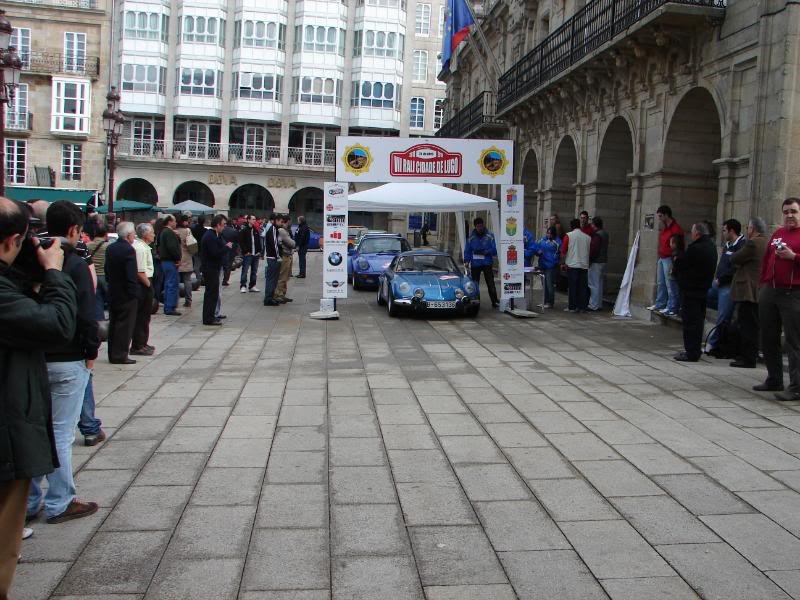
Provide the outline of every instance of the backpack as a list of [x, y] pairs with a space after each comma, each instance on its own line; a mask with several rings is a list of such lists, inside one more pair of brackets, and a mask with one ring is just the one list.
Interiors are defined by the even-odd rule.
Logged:
[[718, 337], [717, 350], [716, 354], [717, 358], [726, 359], [734, 359], [740, 356], [740, 350], [741, 338], [738, 324], [731, 321], [724, 321], [712, 329], [706, 338], [705, 342], [706, 346], [710, 337], [716, 330]]

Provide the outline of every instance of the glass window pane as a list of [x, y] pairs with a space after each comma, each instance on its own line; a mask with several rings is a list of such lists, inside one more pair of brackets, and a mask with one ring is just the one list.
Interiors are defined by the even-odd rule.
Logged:
[[384, 98], [388, 99], [392, 99], [394, 96], [394, 85], [390, 83], [388, 83], [384, 85]]
[[318, 77], [315, 77], [313, 81], [313, 91], [316, 95], [322, 92], [322, 88], [323, 84], [322, 78]]
[[128, 64], [123, 66], [123, 80], [128, 81], [133, 81], [134, 69], [133, 65]]
[[376, 46], [380, 48], [381, 48], [385, 47], [386, 43], [386, 34], [383, 32], [378, 32], [376, 38]]
[[136, 23], [136, 15], [133, 11], [129, 11], [125, 13], [125, 28], [133, 28]]
[[274, 77], [271, 75], [264, 75], [263, 78], [263, 88], [266, 90], [270, 90], [274, 89]]
[[373, 84], [373, 91], [372, 96], [375, 98], [379, 98], [382, 96], [383, 92], [383, 86], [381, 83], [377, 82]]
[[327, 31], [327, 42], [330, 44], [335, 44], [336, 42], [336, 28], [332, 27], [330, 27]]
[[371, 85], [369, 81], [363, 81], [361, 88], [362, 92], [361, 90], [362, 97], [369, 97], [371, 94]]
[[139, 12], [137, 16], [137, 27], [140, 29], [145, 29], [147, 24], [147, 14], [143, 12]]
[[334, 80], [330, 78], [325, 79], [324, 93], [329, 95], [334, 93]]
[[206, 25], [205, 17], [197, 17], [196, 19], [195, 28], [195, 32], [198, 33], [205, 33], [205, 28], [206, 30], [205, 23]]
[[207, 30], [208, 34], [212, 35], [216, 35], [216, 27], [217, 25], [216, 18], [209, 18], [207, 24]]
[[392, 32], [388, 34], [387, 39], [387, 47], [390, 48], [395, 48], [396, 42], [396, 33]]
[[366, 33], [365, 38], [365, 45], [370, 46], [374, 46], [374, 42], [375, 34], [373, 31], [368, 30]]
[[185, 85], [187, 85], [191, 83], [192, 77], [192, 73], [190, 69], [182, 69], [181, 72], [181, 83]]
[[147, 81], [153, 83], [157, 82], [158, 74], [158, 70], [156, 66], [147, 66]]
[[203, 71], [200, 69], [195, 69], [193, 73], [193, 84], [198, 86], [202, 85], [203, 81]]
[[214, 85], [215, 71], [209, 69], [205, 71], [205, 85], [211, 87], [215, 86]]
[[155, 31], [159, 30], [159, 15], [156, 13], [151, 13], [149, 16], [149, 29]]
[[184, 32], [186, 33], [190, 33], [194, 31], [194, 18], [192, 17], [185, 17], [184, 20]]
[[311, 91], [312, 83], [312, 81], [310, 77], [303, 77], [302, 82], [302, 91], [307, 93]]
[[267, 24], [266, 33], [267, 38], [270, 39], [274, 40], [276, 37], [276, 24], [271, 22]]
[[252, 81], [252, 86], [251, 84], [252, 89], [261, 89], [262, 87], [262, 82], [263, 82], [261, 74], [253, 74]]
[[326, 32], [324, 27], [317, 27], [316, 30], [316, 42], [319, 43], [323, 43], [325, 42], [325, 38]]
[[265, 38], [266, 26], [265, 22], [259, 20], [256, 24], [256, 29], [255, 36], [258, 38]]
[[135, 70], [135, 80], [140, 82], [145, 80], [145, 66], [143, 65], [136, 65]]
[[244, 31], [244, 35], [247, 37], [252, 37], [254, 32], [254, 25], [253, 21], [249, 20], [245, 21]]

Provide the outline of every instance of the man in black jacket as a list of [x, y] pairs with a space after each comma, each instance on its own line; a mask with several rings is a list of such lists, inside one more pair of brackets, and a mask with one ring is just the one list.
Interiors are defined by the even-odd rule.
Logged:
[[281, 263], [281, 257], [278, 238], [278, 230], [276, 222], [279, 215], [273, 213], [270, 217], [269, 220], [262, 224], [260, 234], [262, 238], [262, 245], [264, 249], [265, 263], [265, 293], [263, 302], [264, 306], [280, 306], [281, 304], [274, 299], [275, 290], [277, 286]]
[[222, 238], [226, 243], [230, 242], [231, 246], [228, 248], [228, 252], [223, 264], [223, 286], [228, 286], [229, 284], [230, 275], [233, 269], [233, 263], [238, 250], [239, 231], [227, 220], [226, 224], [221, 234]]
[[[256, 286], [259, 260], [262, 254], [262, 241], [258, 231], [256, 229], [256, 219], [255, 215], [249, 215], [246, 220], [239, 234], [239, 246], [243, 259], [241, 268], [240, 285], [240, 290], [242, 293], [251, 292], [260, 292]], [[249, 285], [248, 282], [248, 270], [249, 272]]]
[[697, 362], [702, 354], [702, 338], [705, 319], [707, 294], [714, 277], [717, 260], [717, 253], [714, 243], [710, 237], [708, 227], [705, 223], [699, 222], [694, 224], [691, 231], [692, 241], [686, 249], [685, 255], [676, 260], [673, 266], [673, 275], [676, 279], [681, 293], [681, 313], [685, 351], [675, 355], [675, 360], [687, 362]]
[[[732, 255], [743, 247], [747, 241], [742, 234], [742, 223], [735, 219], [729, 219], [722, 224], [722, 235], [724, 243], [722, 254], [719, 259], [714, 281], [708, 294], [710, 303], [716, 300], [717, 310], [716, 326], [732, 320], [734, 309], [734, 303], [731, 296], [731, 289], [735, 268], [731, 261]], [[719, 340], [718, 329], [710, 335], [708, 342], [709, 348], [705, 348], [709, 355], [721, 358], [732, 358], [728, 356], [723, 356], [718, 348]]]
[[179, 278], [178, 269], [181, 259], [181, 253], [180, 240], [175, 232], [177, 224], [174, 215], [169, 215], [164, 218], [164, 226], [159, 236], [158, 243], [158, 251], [164, 276], [164, 314], [170, 316], [179, 316], [183, 313], [176, 311], [179, 295]]
[[134, 224], [128, 222], [122, 222], [117, 226], [118, 240], [108, 246], [105, 268], [109, 294], [110, 317], [108, 337], [108, 352], [109, 362], [113, 364], [135, 364], [135, 360], [129, 358], [129, 352], [136, 321], [137, 308], [141, 294], [137, 267], [136, 254], [132, 245], [135, 238]]
[[298, 278], [306, 278], [306, 257], [310, 240], [310, 229], [307, 224], [304, 216], [298, 216], [298, 228], [295, 237], [295, 241], [298, 254], [299, 268]]
[[83, 214], [73, 202], [58, 201], [51, 204], [46, 213], [46, 222], [50, 236], [61, 238], [64, 251], [63, 273], [75, 283], [77, 314], [75, 335], [68, 342], [52, 345], [46, 352], [48, 378], [52, 399], [51, 403], [54, 437], [60, 465], [54, 472], [47, 475], [48, 487], [45, 495], [41, 488], [42, 476], [32, 478], [27, 513], [29, 518], [37, 515], [43, 505], [47, 523], [58, 523], [91, 515], [97, 511], [98, 504], [77, 500], [72, 467], [72, 447], [83, 404], [84, 394], [100, 344], [96, 317], [94, 285], [88, 262], [75, 252], [84, 221]]
[[203, 325], [221, 325], [221, 305], [220, 296], [221, 288], [220, 284], [223, 267], [229, 251], [234, 245], [230, 242], [225, 242], [221, 235], [228, 219], [223, 215], [215, 215], [211, 222], [211, 229], [206, 231], [201, 243], [201, 267], [205, 283], [203, 311]]
[[76, 302], [75, 283], [61, 272], [64, 255], [58, 239], [48, 250], [37, 249], [37, 258], [44, 271], [44, 279], [36, 299], [19, 287], [10, 271], [28, 231], [28, 211], [21, 205], [0, 196], [0, 382], [0, 518], [0, 599], [8, 596], [18, 558], [24, 524], [30, 480], [52, 472], [58, 465], [51, 420], [51, 402], [44, 351], [54, 346], [68, 343], [75, 334]]

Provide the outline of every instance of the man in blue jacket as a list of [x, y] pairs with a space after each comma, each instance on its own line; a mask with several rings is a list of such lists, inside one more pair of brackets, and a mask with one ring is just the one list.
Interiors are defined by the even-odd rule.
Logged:
[[493, 309], [499, 306], [494, 280], [493, 265], [493, 259], [497, 254], [494, 235], [485, 228], [484, 220], [480, 217], [476, 217], [473, 222], [474, 228], [466, 244], [464, 255], [464, 263], [470, 265], [471, 275], [474, 282], [479, 284], [481, 274], [483, 272]]
[[533, 259], [537, 252], [538, 246], [534, 236], [526, 227], [523, 232], [524, 242], [524, 267], [533, 267]]

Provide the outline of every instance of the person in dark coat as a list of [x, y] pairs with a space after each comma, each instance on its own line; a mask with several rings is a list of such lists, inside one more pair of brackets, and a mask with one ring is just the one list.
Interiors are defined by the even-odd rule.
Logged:
[[735, 304], [736, 322], [738, 326], [740, 338], [740, 353], [730, 364], [732, 368], [755, 368], [758, 356], [759, 342], [758, 288], [761, 264], [767, 246], [766, 225], [761, 218], [754, 218], [749, 221], [747, 229], [747, 242], [729, 258], [735, 268], [731, 288], [731, 296]]
[[134, 224], [122, 221], [117, 228], [119, 239], [108, 246], [105, 268], [109, 291], [110, 319], [108, 335], [108, 352], [109, 362], [113, 364], [135, 364], [135, 360], [129, 358], [129, 352], [136, 321], [136, 315], [141, 293], [139, 283], [136, 254], [132, 245], [135, 238]]
[[6, 598], [10, 590], [19, 554], [31, 479], [51, 473], [59, 465], [52, 428], [51, 401], [45, 357], [45, 351], [57, 345], [70, 343], [76, 331], [76, 288], [74, 282], [61, 272], [64, 257], [59, 239], [47, 250], [37, 249], [38, 260], [45, 272], [38, 296], [34, 297], [19, 287], [11, 271], [28, 231], [28, 211], [21, 205], [0, 196], [0, 382], [0, 516], [0, 597]]
[[231, 244], [228, 250], [228, 252], [223, 263], [223, 286], [228, 286], [231, 272], [232, 272], [234, 260], [238, 252], [239, 231], [233, 227], [230, 221], [226, 221], [226, 224], [221, 234], [224, 241]]
[[306, 278], [306, 258], [310, 241], [310, 229], [307, 224], [304, 216], [298, 216], [298, 227], [295, 236], [295, 241], [298, 255], [299, 267], [298, 278]]
[[180, 312], [176, 310], [179, 296], [179, 277], [178, 270], [181, 260], [181, 253], [180, 240], [175, 231], [177, 224], [174, 215], [169, 215], [164, 218], [164, 226], [159, 235], [157, 246], [164, 277], [164, 314], [170, 316], [182, 316]]
[[227, 243], [221, 235], [228, 219], [223, 215], [215, 215], [211, 222], [211, 229], [207, 230], [201, 242], [201, 268], [205, 283], [203, 313], [203, 325], [221, 325], [220, 311], [221, 307], [220, 299], [221, 279], [224, 263], [233, 245], [232, 241]]
[[[241, 268], [240, 285], [240, 291], [243, 293], [260, 291], [256, 286], [259, 262], [262, 252], [262, 241], [257, 228], [255, 215], [249, 215], [246, 220], [240, 232], [238, 241], [243, 260]], [[248, 271], [249, 273], [249, 283], [248, 280]]]
[[684, 255], [674, 263], [672, 273], [678, 284], [681, 294], [681, 315], [683, 327], [684, 346], [685, 350], [674, 357], [676, 361], [697, 362], [702, 354], [702, 339], [706, 310], [707, 294], [714, 278], [717, 262], [717, 251], [706, 224], [699, 221], [693, 225], [691, 233], [693, 241], [689, 244]]

